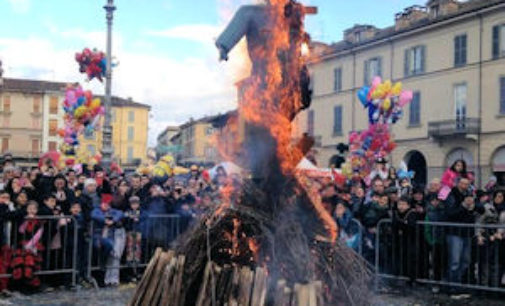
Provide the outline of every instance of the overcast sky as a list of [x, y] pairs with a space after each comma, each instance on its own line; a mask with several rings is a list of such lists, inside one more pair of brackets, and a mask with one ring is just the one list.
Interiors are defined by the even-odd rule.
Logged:
[[[244, 59], [241, 52], [234, 52], [229, 63], [220, 63], [213, 42], [239, 5], [255, 2], [246, 0], [115, 0], [118, 9], [115, 14], [113, 54], [119, 64], [114, 70], [113, 83], [113, 94], [130, 98], [153, 106], [149, 136], [151, 145], [155, 142], [156, 136], [166, 125], [182, 123], [191, 117], [196, 118], [206, 115], [216, 114], [233, 108], [236, 101], [234, 83], [244, 72]], [[4, 62], [5, 77], [29, 78], [69, 82], [79, 81], [98, 94], [103, 94], [103, 85], [97, 81], [84, 82], [85, 76], [78, 74], [78, 67], [74, 60], [74, 53], [86, 47], [105, 50], [105, 22], [103, 6], [106, 0], [0, 0], [0, 58]], [[425, 4], [425, 0], [307, 0], [301, 2], [319, 6], [319, 15], [308, 17], [307, 27], [314, 40], [328, 42], [341, 41], [343, 30], [357, 23], [365, 23], [383, 27], [393, 25], [395, 13], [410, 5]]]

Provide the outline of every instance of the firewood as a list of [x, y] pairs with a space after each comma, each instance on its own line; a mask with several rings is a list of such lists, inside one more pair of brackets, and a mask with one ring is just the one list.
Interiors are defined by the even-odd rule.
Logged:
[[144, 273], [138, 286], [133, 298], [132, 299], [129, 304], [129, 306], [135, 306], [140, 305], [144, 296], [152, 271], [157, 264], [159, 259], [162, 252], [162, 248], [157, 248]]
[[152, 274], [148, 282], [145, 297], [140, 305], [144, 306], [148, 306], [152, 305], [156, 298], [155, 293], [157, 290], [158, 286], [161, 286], [160, 281], [167, 264], [170, 260], [173, 255], [173, 252], [163, 252], [160, 257], [156, 265], [151, 274]]
[[165, 269], [163, 276], [161, 280], [162, 284], [159, 288], [161, 288], [160, 296], [157, 305], [177, 305], [173, 301], [170, 292], [173, 285], [174, 274], [177, 273], [176, 269], [177, 259], [173, 256]]
[[251, 294], [254, 276], [254, 275], [250, 268], [246, 267], [242, 267], [240, 273], [239, 287], [238, 302], [239, 305], [249, 305], [250, 300], [251, 298]]
[[259, 267], [256, 270], [254, 281], [254, 285], [251, 303], [251, 306], [261, 306], [265, 305], [266, 296], [267, 290], [267, 274], [266, 272], [263, 268]]
[[210, 279], [211, 277], [213, 267], [213, 263], [209, 261], [206, 266], [201, 285], [199, 295], [197, 301], [196, 306], [203, 306], [207, 303], [205, 303], [208, 298], [207, 291], [211, 281]]
[[177, 259], [174, 276], [172, 290], [170, 291], [173, 305], [182, 305], [184, 301], [181, 301], [181, 290], [183, 274], [184, 274], [185, 256], [179, 256]]

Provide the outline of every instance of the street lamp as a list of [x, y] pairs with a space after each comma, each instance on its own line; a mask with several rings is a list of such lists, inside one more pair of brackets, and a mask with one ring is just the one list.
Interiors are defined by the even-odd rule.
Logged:
[[107, 30], [107, 49], [106, 53], [107, 61], [105, 91], [105, 117], [102, 135], [103, 135], [103, 142], [102, 149], [103, 159], [102, 159], [105, 169], [109, 169], [112, 161], [113, 152], [112, 139], [111, 113], [112, 111], [111, 91], [112, 81], [112, 67], [111, 63], [112, 59], [112, 31], [113, 13], [116, 9], [114, 4], [114, 0], [107, 0], [107, 3], [104, 8], [106, 12]]

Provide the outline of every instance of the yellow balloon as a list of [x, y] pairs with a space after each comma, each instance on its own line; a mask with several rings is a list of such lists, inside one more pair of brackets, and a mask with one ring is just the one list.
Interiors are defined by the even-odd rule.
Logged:
[[393, 96], [399, 96], [401, 94], [402, 90], [402, 82], [396, 82], [391, 91]]
[[88, 109], [85, 106], [81, 106], [77, 108], [74, 112], [74, 117], [77, 118], [81, 118], [87, 113]]
[[101, 105], [101, 100], [98, 98], [94, 98], [96, 99], [93, 99], [89, 107], [91, 109], [95, 109], [100, 107]]
[[388, 98], [386, 98], [383, 103], [383, 105], [382, 105], [384, 110], [387, 111], [391, 108], [391, 100]]
[[389, 80], [388, 80], [382, 85], [384, 85], [383, 89], [385, 93], [389, 93], [391, 91], [392, 87], [392, 82]]

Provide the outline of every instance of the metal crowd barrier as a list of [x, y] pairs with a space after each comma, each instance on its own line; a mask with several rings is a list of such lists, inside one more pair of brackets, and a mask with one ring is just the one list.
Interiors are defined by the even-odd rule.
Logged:
[[[63, 285], [71, 284], [75, 287], [78, 277], [92, 279], [92, 273], [97, 270], [104, 269], [140, 269], [146, 266], [154, 253], [157, 247], [168, 248], [172, 242], [177, 238], [181, 230], [181, 217], [177, 215], [151, 215], [143, 219], [140, 228], [140, 250], [136, 249], [133, 251], [140, 251], [141, 257], [127, 262], [124, 255], [128, 249], [126, 241], [120, 251], [121, 256], [112, 262], [105, 262], [101, 260], [110, 256], [103, 256], [102, 247], [97, 247], [95, 240], [100, 234], [92, 220], [88, 225], [88, 229], [76, 226], [69, 227], [70, 222], [77, 224], [76, 219], [70, 216], [59, 216], [37, 217], [33, 219], [38, 221], [43, 231], [38, 242], [45, 247], [37, 253], [41, 259], [41, 268], [35, 275], [48, 277], [52, 275], [69, 275], [69, 279], [59, 278], [59, 282]], [[20, 233], [19, 228], [27, 219], [11, 223], [11, 228], [7, 243], [11, 248], [13, 252], [23, 248], [22, 243], [30, 240], [28, 232]], [[115, 238], [116, 232], [122, 232], [125, 240], [127, 233], [123, 227], [112, 229], [111, 237]], [[7, 274], [0, 274], [0, 278], [7, 278], [12, 279], [12, 273]], [[57, 232], [61, 238], [54, 238]], [[40, 281], [45, 284], [46, 279]]]
[[375, 238], [375, 256], [376, 288], [380, 280], [416, 282], [449, 288], [461, 288], [499, 292], [505, 292], [505, 226], [489, 224], [463, 224], [443, 222], [421, 222], [411, 225], [396, 223], [388, 219], [380, 221], [377, 225], [377, 232]]
[[[71, 285], [76, 285], [77, 267], [76, 269], [78, 227], [72, 226], [73, 230], [69, 230], [69, 226], [76, 225], [76, 219], [70, 216], [39, 216], [34, 218], [15, 221], [10, 221], [10, 225], [7, 229], [8, 234], [7, 243], [11, 250], [14, 257], [16, 251], [32, 249], [31, 253], [41, 260], [40, 270], [35, 271], [34, 275], [47, 277], [51, 275], [62, 274], [71, 274]], [[33, 231], [26, 227], [31, 221], [35, 221], [36, 224]], [[0, 278], [12, 278], [12, 273], [8, 274], [0, 274]]]
[[[87, 247], [88, 247], [87, 275], [90, 279], [94, 271], [112, 269], [132, 269], [135, 274], [137, 269], [145, 268], [148, 264], [156, 249], [160, 247], [165, 249], [169, 248], [171, 243], [177, 238], [180, 233], [181, 217], [178, 215], [150, 215], [143, 219], [137, 231], [127, 231], [124, 227], [111, 229], [113, 231], [104, 234], [103, 229], [97, 229], [94, 221], [90, 221], [89, 232], [91, 237]], [[112, 239], [116, 241], [109, 241], [114, 244], [118, 243], [118, 240], [124, 239], [122, 245], [120, 254], [115, 254], [116, 258], [111, 260], [111, 256], [103, 253], [105, 249], [103, 245], [97, 244], [97, 240]], [[129, 249], [127, 244], [128, 234], [134, 232], [140, 234], [140, 244]], [[140, 258], [135, 258], [132, 260], [126, 260], [127, 251], [133, 252], [140, 251]], [[139, 245], [140, 250], [136, 249]]]

